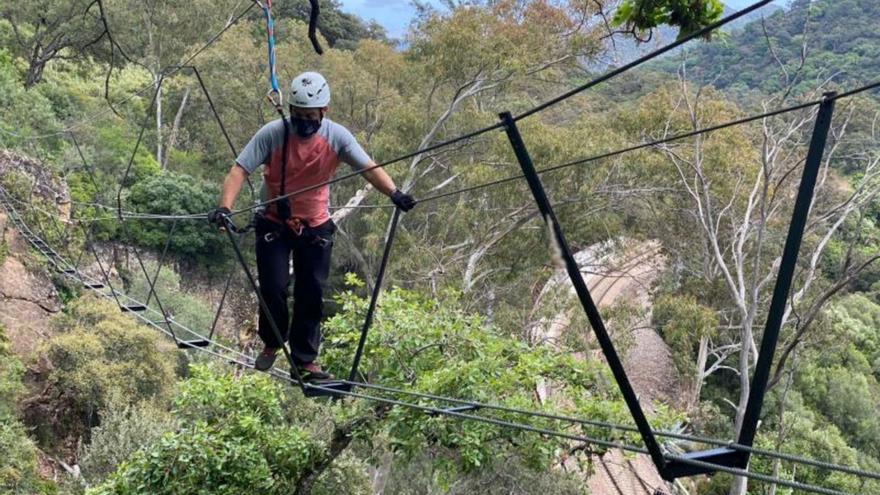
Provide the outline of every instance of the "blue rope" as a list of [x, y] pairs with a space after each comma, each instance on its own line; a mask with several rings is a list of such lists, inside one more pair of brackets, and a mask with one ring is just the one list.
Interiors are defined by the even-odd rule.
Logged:
[[271, 11], [271, 0], [265, 0], [265, 4], [257, 0], [254, 1], [263, 11], [265, 15], [267, 28], [268, 54], [268, 61], [270, 76], [270, 84], [271, 88], [267, 96], [271, 103], [279, 109], [282, 104], [282, 94], [278, 82], [276, 72], [276, 45], [274, 29], [274, 23]]

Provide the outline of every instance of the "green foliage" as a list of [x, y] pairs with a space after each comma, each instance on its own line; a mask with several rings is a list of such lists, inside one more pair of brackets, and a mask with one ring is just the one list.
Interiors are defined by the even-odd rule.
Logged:
[[191, 377], [181, 385], [174, 408], [181, 421], [182, 429], [167, 434], [148, 448], [138, 452], [102, 485], [89, 491], [89, 495], [128, 494], [187, 494], [236, 495], [241, 493], [290, 494], [303, 471], [322, 457], [322, 447], [305, 430], [285, 423], [280, 386], [265, 375], [251, 374], [238, 378], [231, 374], [219, 374], [204, 366], [193, 366]]
[[0, 421], [7, 420], [15, 417], [18, 400], [24, 389], [22, 382], [22, 378], [24, 373], [24, 365], [13, 355], [10, 342], [6, 334], [6, 330], [2, 324], [0, 324]]
[[[206, 330], [210, 328], [213, 322], [214, 314], [210, 305], [198, 297], [181, 289], [180, 275], [166, 262], [156, 279], [155, 288], [156, 293], [152, 297], [158, 296], [166, 314], [175, 321], [193, 330]], [[134, 298], [141, 301], [147, 301], [149, 293], [149, 284], [140, 267], [136, 265], [127, 292]], [[157, 264], [151, 261], [145, 261], [144, 264], [147, 272], [152, 279], [156, 272]], [[191, 335], [182, 335], [181, 338], [189, 339], [195, 337]]]
[[[880, 52], [874, 20], [880, 15], [880, 4], [873, 0], [793, 0], [787, 8], [766, 16], [764, 23], [755, 21], [732, 33], [729, 42], [705, 44], [698, 47], [689, 56], [688, 66], [697, 67], [715, 87], [741, 90], [756, 89], [769, 93], [780, 91], [790, 82], [795, 86], [795, 94], [812, 89], [832, 74], [836, 82], [872, 82], [876, 77]], [[664, 68], [674, 72], [678, 67], [680, 60], [668, 60], [663, 63]], [[807, 55], [804, 66], [800, 67], [805, 42]], [[774, 49], [768, 51], [768, 43]], [[770, 40], [765, 37], [765, 28]]]
[[[337, 0], [331, 0], [321, 4], [319, 31], [326, 39], [330, 46], [339, 49], [355, 49], [362, 39], [385, 39], [385, 32], [383, 27], [373, 21], [368, 23], [356, 16], [342, 11], [342, 4]], [[284, 2], [272, 7], [277, 22], [284, 22], [284, 18], [292, 18], [304, 22], [308, 22], [311, 8], [308, 0], [297, 0], [289, 2]]]
[[116, 470], [118, 466], [127, 460], [139, 450], [150, 446], [160, 439], [165, 433], [176, 429], [178, 424], [176, 418], [166, 409], [151, 402], [143, 402], [134, 404], [111, 402], [102, 415], [100, 426], [91, 429], [91, 441], [80, 454], [80, 466], [84, 478], [93, 483], [104, 479]]
[[683, 38], [719, 20], [724, 12], [724, 3], [718, 0], [624, 0], [615, 12], [613, 23], [618, 26], [625, 25], [629, 28], [640, 31], [650, 30], [664, 24], [680, 27], [678, 38]]
[[[144, 180], [139, 180], [131, 189], [127, 203], [134, 211], [147, 213], [177, 215], [208, 211], [216, 205], [217, 197], [217, 186], [197, 180], [190, 176], [167, 171]], [[229, 251], [227, 247], [228, 240], [214, 229], [210, 228], [206, 222], [195, 219], [191, 221], [183, 221], [177, 223], [169, 248], [169, 252], [192, 260], [208, 262], [228, 259]], [[130, 223], [129, 230], [132, 238], [137, 244], [157, 250], [162, 250], [168, 238], [170, 223], [162, 221], [138, 221]]]
[[32, 184], [32, 180], [25, 173], [15, 170], [11, 170], [0, 177], [0, 184], [6, 191], [10, 195], [18, 199], [27, 198], [30, 192]]
[[33, 495], [54, 493], [51, 483], [40, 480], [37, 468], [37, 449], [32, 440], [27, 436], [25, 428], [16, 418], [18, 401], [24, 391], [22, 380], [25, 366], [13, 355], [4, 327], [0, 323], [0, 450], [2, 457], [0, 464], [0, 493], [12, 495]]
[[583, 477], [554, 470], [535, 470], [523, 464], [522, 460], [515, 457], [499, 456], [481, 470], [461, 476], [449, 483], [442, 483], [434, 474], [435, 466], [434, 461], [427, 455], [417, 455], [407, 459], [398, 459], [392, 471], [385, 492], [389, 495], [419, 495], [427, 493], [442, 493], [446, 495], [467, 495], [477, 493], [489, 495], [506, 495], [514, 493], [518, 495], [583, 495], [585, 491]]
[[333, 461], [333, 465], [320, 476], [312, 490], [312, 495], [335, 495], [339, 494], [354, 495], [369, 495], [373, 494], [370, 477], [367, 471], [367, 465], [361, 460], [350, 454], [344, 454]]
[[0, 465], [0, 493], [7, 495], [48, 495], [57, 493], [54, 486], [51, 482], [40, 479], [38, 471], [38, 452], [35, 444], [27, 437], [24, 426], [14, 420], [8, 419], [0, 419], [0, 450], [3, 454], [3, 461]]
[[46, 2], [23, 5], [3, 4], [0, 8], [0, 13], [3, 19], [8, 19], [15, 27], [15, 34], [10, 45], [27, 63], [27, 70], [24, 78], [26, 86], [30, 87], [41, 80], [46, 64], [55, 57], [71, 58], [82, 57], [84, 49], [99, 39], [101, 24], [94, 4], [84, 0], [59, 0], [61, 1]]
[[864, 295], [858, 293], [847, 296], [836, 303], [829, 311], [830, 315], [834, 322], [835, 328], [842, 331], [842, 337], [847, 341], [851, 342], [853, 346], [862, 355], [875, 379], [880, 380], [880, 334], [878, 330], [880, 326], [880, 305]]
[[[462, 311], [456, 294], [447, 294], [439, 298], [429, 298], [401, 289], [384, 291], [360, 368], [370, 381], [433, 394], [467, 398], [527, 409], [538, 408], [577, 416], [614, 421], [626, 421], [627, 414], [602, 366], [594, 361], [585, 362], [546, 347], [530, 347], [516, 339], [503, 337], [479, 316]], [[447, 418], [427, 416], [420, 412], [400, 408], [391, 410], [381, 427], [391, 437], [394, 448], [409, 454], [423, 452], [426, 446], [433, 446], [448, 456], [450, 473], [479, 469], [513, 446], [529, 467], [545, 466], [565, 443], [483, 423], [451, 421]], [[324, 362], [337, 374], [345, 374], [358, 338], [366, 301], [347, 291], [339, 297], [344, 309], [325, 323], [326, 343], [323, 353]], [[539, 383], [551, 384], [555, 398], [542, 405], [535, 403], [534, 390]], [[521, 417], [498, 413], [499, 418], [519, 421]], [[605, 437], [608, 433], [586, 428], [588, 433]], [[558, 425], [536, 421], [536, 425], [555, 429]], [[660, 417], [658, 423], [670, 420]]]
[[821, 366], [808, 366], [799, 378], [798, 387], [804, 395], [806, 401], [824, 415], [829, 421], [838, 426], [854, 446], [875, 456], [880, 458], [880, 417], [876, 414], [880, 407], [880, 385], [869, 373], [865, 373], [865, 363], [857, 348], [848, 348], [844, 353], [838, 354], [837, 358], [843, 358], [843, 362]]
[[47, 383], [46, 408], [56, 412], [50, 417], [41, 418], [41, 426], [51, 427], [58, 436], [81, 433], [85, 427], [96, 424], [100, 413], [111, 401], [134, 404], [144, 400], [166, 400], [170, 395], [175, 375], [175, 355], [172, 351], [173, 347], [154, 331], [138, 324], [110, 302], [88, 296], [74, 301], [58, 319], [56, 325], [60, 332], [41, 347], [40, 352], [51, 365], [45, 379]]
[[10, 252], [8, 244], [5, 240], [0, 240], [0, 266], [2, 266], [6, 260]]
[[[769, 422], [759, 435], [757, 442], [758, 447], [774, 450], [796, 455], [804, 455], [814, 459], [875, 471], [880, 466], [880, 462], [861, 452], [851, 445], [843, 432], [820, 414], [811, 409], [799, 392], [791, 391], [787, 397], [782, 438], [778, 434], [778, 417], [768, 416]], [[880, 482], [872, 481], [845, 474], [799, 465], [782, 463], [780, 474], [785, 478], [835, 489], [847, 493], [880, 494]], [[772, 461], [766, 458], [754, 457], [753, 466], [756, 471], [772, 472]], [[777, 397], [772, 397], [768, 405], [770, 409], [775, 409]]]
[[697, 349], [702, 338], [711, 336], [716, 332], [719, 322], [715, 311], [698, 303], [695, 297], [686, 295], [684, 296], [662, 296], [654, 302], [652, 317], [654, 324], [667, 344], [673, 349], [673, 358], [680, 373], [686, 376], [693, 376], [697, 371], [695, 365]]
[[880, 460], [880, 420], [876, 413], [880, 408], [880, 381], [877, 374], [877, 364], [880, 357], [880, 342], [877, 337], [876, 324], [880, 315], [880, 306], [864, 296], [856, 294], [844, 298], [829, 311], [831, 318], [831, 332], [836, 338], [829, 342], [803, 366], [797, 376], [796, 385], [806, 405], [822, 416], [824, 420], [838, 428], [850, 445]]
[[31, 91], [25, 90], [19, 80], [18, 70], [10, 53], [0, 47], [0, 147], [18, 150], [39, 158], [46, 158], [56, 155], [61, 147], [61, 139], [55, 138], [33, 142], [31, 138], [37, 135], [54, 132], [59, 126], [50, 100], [46, 98], [41, 87]]
[[96, 140], [100, 145], [94, 159], [98, 170], [111, 177], [115, 188], [118, 181], [122, 179], [122, 172], [128, 168], [131, 159], [131, 168], [128, 176], [123, 185], [128, 187], [157, 175], [161, 171], [161, 167], [143, 143], [138, 148], [134, 155], [133, 161], [131, 156], [137, 139], [133, 129], [116, 125], [100, 127], [97, 131]]

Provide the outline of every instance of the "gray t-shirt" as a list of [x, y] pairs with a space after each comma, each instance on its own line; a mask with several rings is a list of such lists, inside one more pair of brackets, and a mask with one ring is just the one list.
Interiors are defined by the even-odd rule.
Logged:
[[[276, 119], [263, 126], [252, 138], [240, 153], [235, 161], [249, 173], [253, 173], [260, 165], [268, 163], [273, 151], [281, 152], [283, 141], [284, 125], [281, 119]], [[337, 155], [339, 159], [356, 169], [362, 169], [367, 167], [371, 160], [350, 131], [343, 126], [325, 117], [316, 135], [324, 140]], [[304, 140], [295, 135], [292, 124], [288, 123], [290, 134], [290, 141], [287, 146], [296, 146], [311, 141], [311, 138]]]
[[[370, 165], [371, 159], [348, 130], [328, 118], [324, 118], [316, 134], [304, 139], [293, 133], [293, 126], [289, 124], [287, 168], [283, 193], [288, 194], [315, 186], [332, 178], [340, 162], [345, 162], [358, 171]], [[239, 154], [236, 162], [250, 174], [261, 165], [266, 165], [263, 173], [265, 181], [263, 200], [273, 198], [282, 193], [281, 172], [284, 132], [284, 124], [280, 118], [262, 127]], [[315, 226], [329, 219], [329, 188], [325, 186], [291, 196], [291, 206], [293, 215], [307, 221], [310, 225]], [[271, 205], [266, 213], [271, 217], [276, 214]]]

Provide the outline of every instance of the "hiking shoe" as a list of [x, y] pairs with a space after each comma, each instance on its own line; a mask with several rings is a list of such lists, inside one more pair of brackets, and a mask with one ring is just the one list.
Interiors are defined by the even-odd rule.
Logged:
[[271, 369], [276, 359], [279, 348], [274, 348], [266, 346], [260, 354], [256, 358], [254, 366], [256, 370], [265, 371]]
[[334, 378], [330, 373], [323, 371], [318, 363], [312, 362], [298, 365], [298, 370], [304, 381], [319, 381], [330, 380]]

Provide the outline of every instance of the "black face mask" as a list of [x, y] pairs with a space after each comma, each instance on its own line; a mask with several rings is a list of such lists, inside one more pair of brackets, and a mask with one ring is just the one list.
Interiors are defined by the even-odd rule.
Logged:
[[291, 123], [293, 124], [296, 134], [304, 138], [310, 137], [317, 132], [321, 125], [321, 121], [300, 118], [298, 117], [291, 117]]

